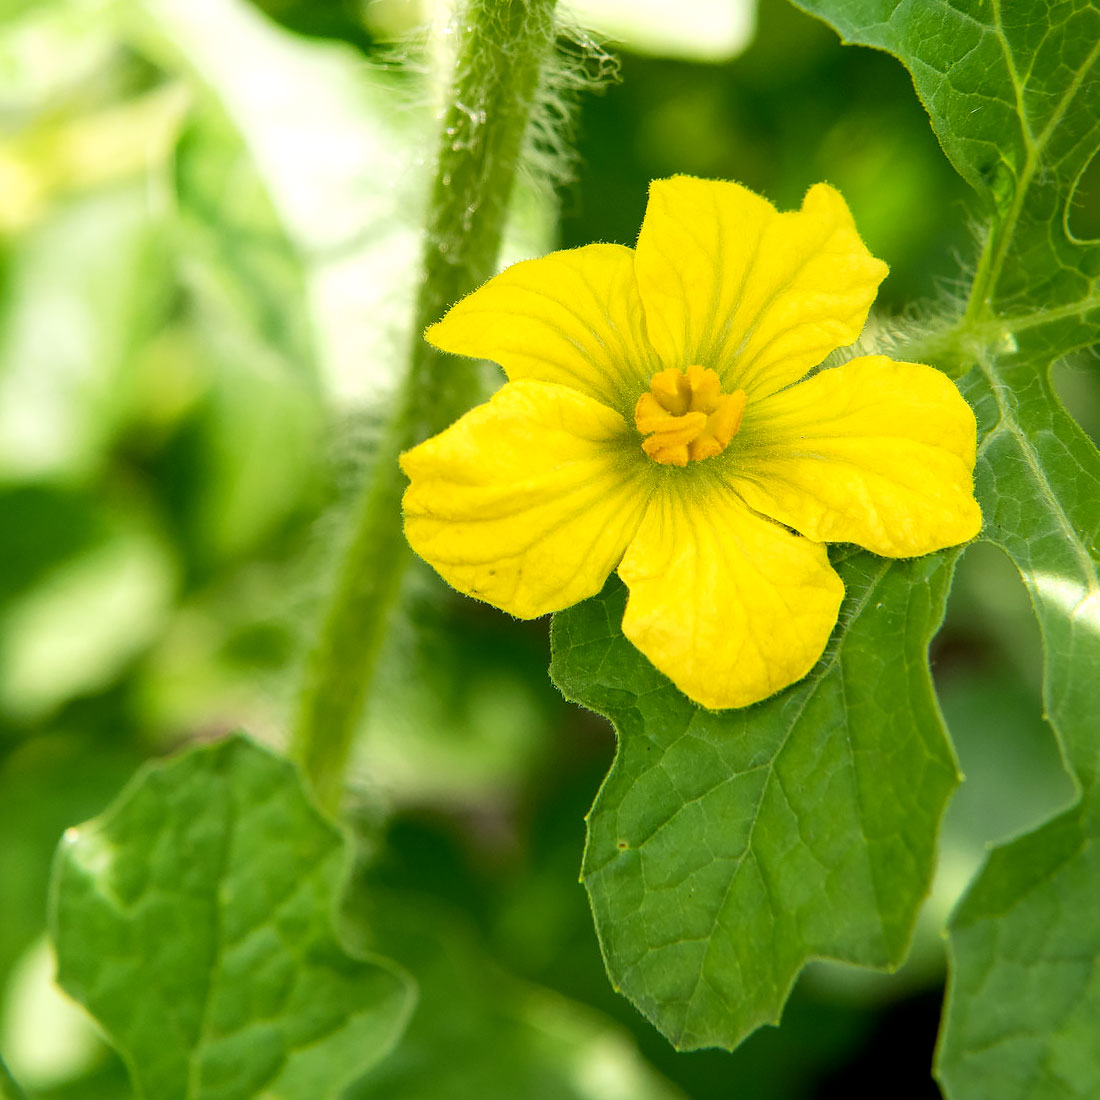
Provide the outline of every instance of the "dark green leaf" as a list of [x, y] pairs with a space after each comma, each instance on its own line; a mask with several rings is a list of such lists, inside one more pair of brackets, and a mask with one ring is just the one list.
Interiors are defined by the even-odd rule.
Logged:
[[52, 921], [62, 987], [92, 1011], [129, 1063], [138, 1095], [153, 1100], [246, 1100], [261, 1095], [282, 1100], [321, 1100], [333, 1096], [387, 1052], [404, 1025], [410, 1003], [408, 981], [382, 960], [351, 957], [335, 938], [331, 914], [344, 874], [345, 848], [337, 831], [308, 803], [291, 765], [239, 736], [146, 768], [103, 816], [66, 833], [54, 870]]
[[748, 709], [709, 713], [683, 697], [620, 633], [626, 591], [614, 581], [603, 594], [554, 617], [552, 676], [567, 696], [613, 720], [619, 732], [619, 753], [590, 815], [583, 873], [611, 980], [679, 1047], [734, 1046], [762, 1023], [775, 1022], [804, 961], [819, 955], [882, 968], [898, 966], [906, 952], [918, 906], [930, 884], [938, 823], [958, 777], [932, 694], [926, 647], [941, 621], [956, 554], [950, 551], [907, 562], [891, 562], [860, 552], [837, 561], [848, 592], [829, 650], [807, 678], [779, 695]]
[[1100, 243], [1076, 241], [1068, 231], [1076, 184], [1100, 146], [1100, 8], [1090, 0], [1063, 0], [1048, 5], [1005, 0], [796, 0], [799, 6], [828, 20], [846, 40], [888, 50], [907, 66], [939, 140], [957, 170], [978, 192], [988, 230], [976, 277], [968, 332], [972, 341], [992, 347], [1014, 343], [1021, 349], [1055, 356], [1095, 341], [1100, 335]]
[[1055, 398], [1048, 379], [1052, 360], [1100, 337], [1100, 242], [1075, 240], [1071, 228], [1076, 187], [1100, 147], [1100, 10], [1091, 1], [1032, 6], [987, 0], [893, 4], [880, 0], [804, 0], [802, 6], [827, 18], [847, 39], [888, 49], [907, 65], [946, 153], [980, 196], [988, 226], [967, 312], [943, 343], [946, 365], [973, 367], [962, 388], [980, 415], [981, 435], [976, 482], [986, 521], [984, 536], [1009, 554], [1028, 588], [1043, 637], [1045, 711], [1082, 796], [1069, 810], [1032, 833], [995, 849], [953, 917], [949, 942], [952, 972], [937, 1070], [952, 1098], [1090, 1097], [1100, 1093], [1100, 982], [1093, 962], [1100, 953], [1100, 930], [1095, 919], [1100, 867], [1096, 844], [1100, 815], [1096, 669], [1100, 666], [1100, 455]]
[[1100, 454], [1058, 403], [1043, 372], [1028, 364], [1001, 360], [966, 379], [966, 391], [987, 424], [977, 472], [980, 499], [985, 502], [986, 537], [1006, 551], [1021, 571], [1040, 624], [1044, 650], [1044, 700], [1046, 713], [1083, 795], [1075, 806], [1037, 830], [996, 849], [952, 917], [950, 938], [951, 980], [938, 1061], [939, 1074], [953, 1098], [992, 1097], [1003, 1100], [1096, 1095], [1100, 1090], [1100, 1046], [1096, 1041], [1100, 988], [1094, 960], [1100, 953], [1100, 931], [1095, 918], [1100, 879], [1098, 768], [1100, 761], [1096, 669], [1100, 667], [1100, 587], [1097, 576], [1100, 529]]

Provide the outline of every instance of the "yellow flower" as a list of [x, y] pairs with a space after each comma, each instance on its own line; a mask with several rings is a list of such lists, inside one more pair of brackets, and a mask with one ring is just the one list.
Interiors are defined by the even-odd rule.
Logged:
[[455, 305], [425, 336], [444, 351], [495, 360], [509, 379], [491, 400], [401, 458], [411, 482], [403, 500], [409, 544], [455, 588], [525, 619], [560, 610], [598, 592], [614, 569], [630, 590], [622, 626], [625, 636], [690, 698], [713, 709], [751, 705], [803, 677], [822, 653], [838, 615], [844, 587], [826, 558], [826, 541], [851, 542], [889, 558], [920, 555], [973, 538], [982, 524], [972, 485], [976, 432], [973, 414], [949, 378], [931, 367], [869, 355], [804, 377], [833, 350], [856, 341], [887, 266], [869, 254], [839, 193], [824, 183], [810, 189], [799, 211], [780, 213], [767, 201], [737, 184], [678, 177], [654, 182], [636, 248], [595, 244], [516, 264]]

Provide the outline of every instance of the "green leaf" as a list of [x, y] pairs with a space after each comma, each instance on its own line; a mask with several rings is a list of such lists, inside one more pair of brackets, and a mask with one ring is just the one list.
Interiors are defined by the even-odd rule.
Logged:
[[1100, 587], [1097, 577], [1100, 530], [1100, 454], [1059, 404], [1045, 373], [1026, 361], [999, 359], [966, 380], [964, 389], [986, 424], [977, 472], [978, 491], [986, 512], [985, 537], [1003, 548], [1021, 571], [1039, 621], [1044, 645], [1044, 710], [1082, 793], [1074, 806], [1036, 831], [995, 849], [952, 917], [949, 940], [951, 975], [937, 1070], [951, 1097], [995, 1097], [1000, 1100], [1100, 1094], [1100, 1050], [1095, 1039], [1100, 1012], [1100, 978], [1093, 962], [1100, 953], [1100, 930], [1095, 919], [1100, 867], [1097, 839], [1100, 822], [1096, 669], [1100, 667]]
[[891, 562], [860, 552], [837, 557], [848, 595], [828, 651], [807, 678], [776, 697], [748, 709], [709, 712], [688, 701], [623, 637], [620, 627], [626, 592], [616, 580], [604, 593], [554, 617], [552, 677], [566, 696], [612, 719], [619, 734], [619, 753], [591, 812], [582, 873], [611, 980], [679, 1047], [734, 1046], [762, 1023], [776, 1022], [795, 977], [807, 959], [824, 956], [880, 968], [896, 967], [906, 953], [917, 909], [930, 884], [937, 827], [958, 777], [936, 708], [927, 662], [928, 641], [940, 624], [957, 554], [950, 551], [906, 562]]
[[182, 464], [193, 472], [196, 483], [182, 503], [188, 535], [203, 565], [241, 558], [268, 539], [301, 504], [320, 471], [321, 394], [311, 333], [306, 261], [279, 220], [243, 140], [215, 107], [196, 108], [175, 149], [176, 225], [180, 271], [188, 305], [193, 356], [209, 368], [206, 390], [180, 443]]
[[[0, 489], [0, 528], [11, 533], [0, 559], [6, 583], [0, 583], [0, 600], [10, 592], [0, 623], [0, 718], [22, 725], [42, 720], [67, 700], [108, 685], [160, 631], [167, 617], [176, 580], [175, 565], [146, 513], [125, 495], [99, 501], [40, 485], [23, 485], [7, 491]], [[69, 527], [56, 545], [50, 547], [51, 528]]]
[[[435, 121], [425, 89], [422, 109], [407, 108], [420, 78], [409, 72], [367, 65], [359, 52], [331, 43], [312, 42], [282, 30], [246, 0], [221, 0], [197, 5], [190, 0], [150, 0], [125, 5], [127, 37], [134, 48], [184, 81], [200, 106], [199, 127], [207, 130], [215, 112], [243, 144], [245, 156], [236, 166], [223, 154], [224, 171], [219, 174], [213, 133], [190, 145], [191, 165], [182, 165], [178, 180], [186, 195], [188, 221], [208, 222], [207, 246], [227, 264], [227, 281], [238, 281], [234, 296], [253, 299], [244, 316], [259, 336], [281, 338], [280, 350], [294, 353], [287, 337], [310, 339], [319, 377], [331, 398], [372, 406], [391, 388], [395, 363], [405, 354], [407, 334], [399, 321], [416, 292], [423, 197], [418, 159]], [[254, 232], [268, 219], [264, 209], [242, 219], [248, 199], [242, 181], [254, 192], [260, 191], [297, 256], [279, 257], [284, 246]], [[289, 259], [302, 268], [306, 301], [289, 309], [284, 293], [291, 288]], [[233, 246], [226, 256], [225, 217], [233, 222]], [[228, 200], [229, 210], [219, 211], [218, 193]], [[257, 280], [250, 294], [241, 277]]]
[[61, 985], [95, 1015], [128, 1062], [138, 1096], [159, 1100], [248, 1100], [259, 1095], [282, 1100], [321, 1100], [332, 1097], [388, 1051], [404, 1026], [411, 1000], [407, 979], [383, 960], [351, 957], [334, 936], [332, 910], [344, 876], [345, 850], [339, 833], [308, 803], [292, 765], [239, 736], [145, 768], [104, 815], [65, 834], [55, 865], [51, 916]]
[[887, 50], [905, 63], [946, 155], [978, 194], [987, 228], [983, 252], [976, 275], [968, 328], [969, 341], [989, 347], [1014, 341], [1021, 351], [1057, 356], [1100, 337], [1100, 243], [1077, 241], [1069, 231], [1076, 186], [1100, 145], [1100, 8], [1088, 1], [1042, 5], [996, 0], [797, 0], [798, 6], [829, 21], [846, 40]]
[[801, 5], [825, 17], [850, 40], [889, 49], [907, 65], [946, 153], [979, 193], [989, 223], [967, 313], [940, 342], [945, 367], [973, 367], [961, 386], [979, 415], [981, 441], [975, 482], [986, 520], [984, 537], [1004, 550], [1020, 571], [1040, 625], [1044, 654], [1044, 710], [1081, 795], [1073, 806], [1033, 832], [995, 849], [952, 917], [949, 944], [952, 974], [936, 1069], [950, 1097], [1041, 1098], [1100, 1095], [1100, 978], [1095, 969], [1100, 933], [1095, 917], [1100, 867], [1098, 851], [1100, 743], [1096, 670], [1100, 665], [1100, 455], [1055, 397], [1050, 381], [1051, 361], [1100, 337], [1100, 242], [1076, 240], [1071, 230], [1075, 189], [1100, 146], [1100, 12], [1094, 4], [1002, 5], [995, 0], [893, 5], [874, 0], [809, 0]]
[[[2, 885], [3, 919], [0, 923], [0, 988], [8, 988], [14, 966], [37, 939], [44, 935], [50, 858], [64, 829], [100, 809], [132, 772], [140, 758], [136, 750], [107, 742], [101, 735], [55, 735], [39, 732], [18, 750], [8, 752], [0, 766], [0, 881]], [[8, 1035], [12, 1022], [10, 992], [0, 1011], [0, 1034]]]
[[401, 960], [415, 974], [421, 994], [410, 1024], [394, 1052], [349, 1092], [343, 1100], [481, 1100], [498, 1097], [522, 1100], [686, 1100], [645, 1062], [627, 1032], [594, 1010], [499, 970], [488, 950], [463, 915], [431, 895], [380, 888], [363, 878], [349, 893], [348, 917], [353, 926], [369, 928], [369, 945]]
[[309, 324], [305, 258], [287, 235], [241, 136], [214, 107], [195, 108], [175, 150], [174, 173], [178, 204], [179, 236], [191, 286], [199, 308], [241, 331], [240, 340], [268, 350], [267, 369], [299, 382], [306, 394], [316, 388], [316, 356]]
[[[96, 471], [115, 440], [133, 396], [133, 376], [129, 366], [133, 346], [163, 322], [160, 241], [156, 225], [149, 216], [147, 190], [128, 182], [77, 196], [50, 209], [47, 216], [15, 240], [5, 261], [10, 268], [0, 309], [0, 479], [5, 483], [54, 479], [72, 484]], [[71, 340], [72, 324], [59, 325], [58, 310], [81, 319], [81, 338]]]
[[26, 1096], [12, 1077], [2, 1059], [0, 1059], [0, 1100], [27, 1100]]

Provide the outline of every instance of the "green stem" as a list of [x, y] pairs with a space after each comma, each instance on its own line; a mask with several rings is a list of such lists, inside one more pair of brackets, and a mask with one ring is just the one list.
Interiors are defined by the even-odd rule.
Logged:
[[411, 555], [402, 533], [400, 504], [405, 482], [398, 465], [398, 454], [452, 422], [480, 398], [477, 363], [448, 357], [427, 345], [420, 334], [452, 304], [494, 273], [524, 136], [537, 92], [541, 69], [553, 49], [555, 0], [468, 0], [457, 22], [460, 38], [455, 71], [448, 98], [428, 218], [422, 282], [416, 305], [408, 369], [372, 473], [354, 510], [349, 541], [324, 609], [319, 635], [308, 657], [290, 750], [303, 767], [321, 804], [334, 811], [339, 806], [349, 754], [392, 607]]
[[990, 315], [988, 296], [991, 291], [994, 278], [994, 256], [997, 249], [998, 232], [995, 222], [987, 233], [972, 284], [964, 316], [966, 321], [973, 322], [985, 319]]

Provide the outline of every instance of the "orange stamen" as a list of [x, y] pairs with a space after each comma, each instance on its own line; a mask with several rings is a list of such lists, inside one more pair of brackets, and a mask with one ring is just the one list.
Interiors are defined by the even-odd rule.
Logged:
[[696, 364], [688, 366], [684, 372], [672, 368], [660, 371], [651, 378], [650, 389], [639, 398], [635, 410], [635, 425], [643, 437], [642, 448], [647, 455], [659, 463], [684, 466], [690, 461], [699, 461], [721, 453], [739, 429], [747, 397], [743, 389], [727, 395], [722, 393], [720, 379], [714, 370]]

